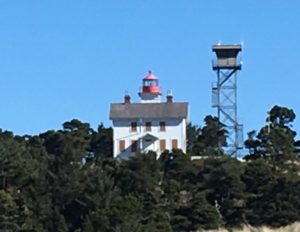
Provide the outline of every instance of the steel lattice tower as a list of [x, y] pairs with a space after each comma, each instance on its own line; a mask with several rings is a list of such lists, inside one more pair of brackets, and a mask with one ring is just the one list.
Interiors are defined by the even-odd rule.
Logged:
[[[238, 152], [243, 146], [243, 141], [242, 134], [243, 126], [238, 123], [237, 116], [237, 74], [240, 69], [241, 71], [241, 63], [237, 61], [238, 55], [241, 50], [241, 45], [212, 45], [212, 51], [215, 52], [217, 59], [213, 63], [212, 68], [217, 74], [217, 82], [213, 82], [212, 89], [212, 106], [217, 108], [218, 118], [220, 122], [226, 125], [227, 135], [227, 145], [224, 151], [230, 155], [238, 156]], [[221, 150], [221, 144], [219, 148]]]

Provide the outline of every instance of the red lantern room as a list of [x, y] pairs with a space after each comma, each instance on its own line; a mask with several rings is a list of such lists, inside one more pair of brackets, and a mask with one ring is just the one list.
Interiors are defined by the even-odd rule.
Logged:
[[159, 86], [159, 82], [156, 76], [149, 70], [147, 75], [143, 79], [143, 85], [140, 89], [139, 95], [143, 101], [155, 100], [154, 101], [160, 100], [161, 91]]
[[160, 95], [161, 94], [159, 84], [159, 82], [156, 76], [149, 70], [147, 75], [146, 76], [143, 80], [143, 85], [142, 89], [143, 93], [158, 94]]

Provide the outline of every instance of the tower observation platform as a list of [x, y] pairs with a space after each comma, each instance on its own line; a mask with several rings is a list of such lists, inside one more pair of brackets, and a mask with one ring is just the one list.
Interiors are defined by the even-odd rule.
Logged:
[[217, 58], [216, 62], [213, 62], [213, 70], [224, 69], [232, 69], [241, 70], [241, 64], [237, 62], [237, 58], [238, 54], [241, 50], [241, 45], [213, 45], [212, 47], [212, 51], [216, 53]]

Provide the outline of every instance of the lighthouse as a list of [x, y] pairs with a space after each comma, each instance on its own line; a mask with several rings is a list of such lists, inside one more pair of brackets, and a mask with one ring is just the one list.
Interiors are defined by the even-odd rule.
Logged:
[[131, 101], [131, 98], [127, 92], [124, 97], [124, 101], [120, 103], [112, 103], [110, 107], [110, 114], [109, 116], [113, 123], [114, 157], [121, 159], [127, 159], [132, 156], [150, 151], [154, 151], [158, 156], [166, 150], [181, 149], [184, 153], [186, 150], [186, 128], [188, 116], [188, 102], [175, 102], [171, 91], [167, 93], [166, 100], [162, 102], [161, 98], [162, 92], [160, 87], [158, 78], [149, 70], [147, 74], [142, 80], [142, 85], [138, 93], [141, 101], [136, 103]]
[[149, 70], [147, 75], [143, 78], [143, 84], [141, 88], [140, 86], [140, 90], [139, 95], [141, 99], [141, 103], [160, 103], [161, 101], [161, 90], [159, 86], [159, 81], [157, 77], [153, 74], [151, 70]]

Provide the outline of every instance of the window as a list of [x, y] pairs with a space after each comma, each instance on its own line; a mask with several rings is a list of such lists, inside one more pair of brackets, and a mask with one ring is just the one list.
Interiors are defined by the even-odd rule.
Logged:
[[131, 152], [137, 152], [137, 141], [136, 140], [132, 140], [131, 143]]
[[137, 122], [131, 122], [131, 132], [136, 132], [137, 130]]
[[163, 140], [160, 140], [160, 150], [162, 153], [165, 149], [166, 151], [166, 143], [165, 139], [161, 139]]
[[172, 149], [177, 149], [178, 147], [178, 143], [177, 139], [172, 139]]
[[125, 149], [125, 140], [120, 140], [119, 143], [119, 152], [123, 152]]
[[165, 125], [166, 125], [165, 122], [161, 121], [160, 124], [160, 131], [165, 131], [166, 130]]
[[145, 126], [146, 124], [146, 129], [144, 130], [149, 131], [151, 131], [151, 122], [146, 122]]

